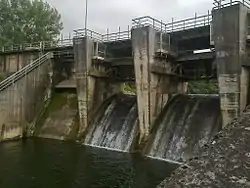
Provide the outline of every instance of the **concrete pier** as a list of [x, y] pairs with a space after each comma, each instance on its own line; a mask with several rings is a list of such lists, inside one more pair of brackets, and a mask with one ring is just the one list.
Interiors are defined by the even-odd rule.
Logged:
[[110, 66], [106, 63], [103, 57], [104, 51], [100, 51], [101, 46], [98, 42], [91, 39], [87, 37], [85, 38], [76, 38], [74, 41], [74, 50], [76, 71], [77, 93], [78, 100], [79, 118], [79, 132], [78, 137], [81, 138], [88, 127], [94, 120], [95, 113], [101, 106], [104, 101], [113, 95], [122, 91], [122, 84], [113, 80], [112, 78]]
[[249, 9], [245, 6], [240, 3], [235, 5], [224, 8], [217, 9], [213, 11], [213, 25], [215, 46], [217, 71], [219, 86], [220, 94], [221, 110], [223, 118], [223, 127], [229, 123], [235, 118], [239, 117], [245, 108], [247, 104], [248, 91], [249, 79], [249, 67], [243, 67], [244, 62], [247, 58], [246, 50], [246, 46], [248, 27], [247, 17]]
[[[136, 80], [137, 96], [139, 117], [140, 131], [140, 142], [146, 141], [153, 124], [160, 113], [166, 104], [168, 100], [170, 94], [180, 93], [184, 93], [184, 82], [179, 79], [177, 75], [173, 75], [172, 68], [173, 70], [173, 62], [171, 62], [172, 51], [168, 49], [169, 45], [161, 45], [164, 44], [168, 44], [167, 41], [163, 41], [162, 35], [154, 29], [150, 27], [140, 27], [132, 30], [132, 40], [134, 63], [135, 72]], [[160, 51], [160, 55], [156, 54]]]

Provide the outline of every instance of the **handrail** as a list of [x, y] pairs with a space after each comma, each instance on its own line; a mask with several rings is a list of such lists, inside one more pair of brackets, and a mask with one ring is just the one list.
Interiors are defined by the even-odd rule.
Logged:
[[130, 39], [131, 37], [131, 33], [129, 29], [124, 31], [122, 31], [111, 33], [102, 34], [97, 32], [90, 29], [77, 29], [79, 30], [74, 30], [74, 36], [75, 38], [84, 37], [87, 33], [87, 37], [94, 39], [95, 41], [102, 42], [111, 42], [119, 40], [123, 40]]
[[87, 33], [87, 37], [91, 38], [97, 41], [102, 41], [102, 34], [99, 33], [93, 30], [89, 29], [76, 29], [78, 30], [74, 30], [74, 38], [78, 38], [85, 37]]
[[0, 47], [0, 52], [13, 52], [27, 50], [42, 50], [54, 48], [59, 47], [63, 47], [72, 46], [73, 44], [73, 39], [71, 38], [64, 38], [66, 39], [62, 39], [55, 41], [44, 41], [31, 43], [17, 44], [7, 46], [3, 47]]
[[210, 25], [210, 23], [212, 20], [212, 16], [208, 11], [208, 14], [200, 16], [197, 16], [195, 13], [195, 17], [181, 20], [175, 21], [175, 23], [172, 19], [172, 22], [168, 23], [164, 23], [161, 21], [156, 19], [149, 16], [147, 16], [136, 18], [132, 20], [132, 26], [133, 28], [150, 26], [151, 27], [157, 30], [165, 33], [169, 33], [179, 31], [205, 26]]
[[9, 86], [15, 83], [15, 82], [29, 73], [39, 66], [46, 62], [48, 59], [52, 58], [53, 54], [52, 52], [49, 52], [35, 60], [24, 67], [22, 68], [18, 71], [13, 74], [5, 79], [1, 82], [0, 83], [0, 91], [2, 91], [8, 87]]
[[250, 8], [250, 0], [214, 0], [213, 4], [214, 6], [213, 10], [214, 9], [218, 9], [234, 5], [238, 4], [242, 4], [247, 7]]

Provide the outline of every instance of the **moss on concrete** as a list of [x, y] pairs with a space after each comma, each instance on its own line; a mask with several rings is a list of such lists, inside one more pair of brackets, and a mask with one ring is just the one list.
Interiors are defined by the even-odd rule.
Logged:
[[3, 79], [4, 81], [4, 74], [2, 73], [0, 73], [0, 83]]
[[52, 97], [50, 103], [47, 108], [36, 123], [35, 128], [34, 136], [35, 135], [39, 132], [40, 129], [43, 125], [45, 121], [49, 116], [51, 114], [56, 111], [60, 110], [65, 104], [66, 106], [67, 100], [67, 95], [66, 95], [63, 93], [61, 93], [53, 92]]

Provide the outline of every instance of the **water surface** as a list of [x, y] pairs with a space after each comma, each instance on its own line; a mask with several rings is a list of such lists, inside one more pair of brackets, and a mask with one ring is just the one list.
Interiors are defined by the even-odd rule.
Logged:
[[87, 147], [73, 143], [69, 143], [51, 140], [35, 139], [29, 139], [25, 141], [8, 142], [0, 144], [0, 187], [3, 188], [85, 188], [154, 188], [178, 166], [164, 162], [150, 159], [146, 159], [139, 155], [109, 151], [102, 149]]

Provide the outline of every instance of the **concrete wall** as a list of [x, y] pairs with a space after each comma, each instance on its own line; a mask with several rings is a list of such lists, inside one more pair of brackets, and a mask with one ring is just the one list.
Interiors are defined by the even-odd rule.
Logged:
[[[157, 58], [155, 52], [159, 50], [159, 41], [157, 32], [153, 28], [147, 27], [132, 29], [132, 38], [133, 52], [136, 81], [137, 95], [138, 109], [140, 129], [140, 142], [146, 141], [150, 131], [156, 119], [161, 112], [163, 108], [166, 104], [169, 98], [169, 94], [178, 93], [184, 93], [184, 84], [179, 81], [177, 77], [170, 77], [171, 69], [173, 64], [166, 58]], [[160, 49], [160, 51], [167, 51], [170, 49]], [[164, 74], [160, 74], [160, 72], [164, 72]], [[166, 43], [169, 41], [162, 41]]]
[[89, 125], [90, 126], [96, 112], [103, 102], [111, 96], [121, 91], [122, 89], [122, 84], [113, 82], [107, 78], [106, 69], [99, 63], [99, 67], [93, 66], [93, 57], [99, 54], [95, 54], [98, 50], [94, 47], [100, 45], [95, 45], [94, 41], [88, 38], [79, 38], [74, 40], [74, 55], [76, 72], [77, 92], [78, 103], [79, 117], [79, 130], [78, 137], [81, 138], [85, 132]]
[[77, 101], [77, 97], [75, 93], [71, 92], [72, 93], [65, 91], [67, 92], [58, 93], [54, 92], [51, 100], [50, 103], [43, 114], [39, 119], [37, 122], [35, 130], [34, 136], [44, 138], [54, 139], [61, 140], [74, 140], [77, 138], [78, 128], [78, 118]]
[[7, 74], [7, 75], [15, 72], [22, 68], [34, 60], [38, 58], [39, 53], [37, 52], [22, 52], [24, 53], [6, 54], [0, 54], [0, 73], [3, 74]]
[[248, 9], [240, 3], [236, 5], [213, 11], [213, 25], [215, 45], [216, 55], [216, 61], [220, 95], [222, 118], [223, 116], [223, 126], [224, 126], [231, 122], [233, 119], [238, 117], [246, 107], [247, 98], [248, 94], [247, 87], [248, 89], [248, 78], [249, 73], [248, 69], [242, 67], [242, 63], [246, 57], [246, 50], [247, 28], [247, 17]]
[[33, 131], [32, 123], [37, 114], [44, 108], [46, 101], [50, 98], [52, 79], [52, 67], [49, 60], [32, 71], [28, 73], [23, 77], [15, 82], [4, 90], [0, 91], [0, 133], [1, 131], [0, 141], [18, 138], [22, 137], [29, 133]]

